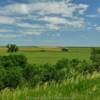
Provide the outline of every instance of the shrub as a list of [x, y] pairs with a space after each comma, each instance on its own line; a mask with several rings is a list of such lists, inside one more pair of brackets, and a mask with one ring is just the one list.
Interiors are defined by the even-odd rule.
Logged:
[[5, 87], [14, 88], [15, 88], [21, 84], [23, 80], [22, 73], [22, 69], [18, 68], [19, 67], [15, 67], [7, 69], [7, 72], [4, 82]]
[[92, 60], [92, 64], [94, 67], [96, 71], [100, 71], [100, 50], [98, 49], [92, 48], [91, 53], [90, 59]]
[[40, 52], [46, 52], [46, 50], [40, 50]]
[[77, 69], [78, 64], [79, 66], [80, 61], [77, 59], [73, 59], [70, 61], [70, 65], [72, 68], [76, 68]]
[[21, 67], [25, 67], [25, 66], [27, 63], [27, 58], [23, 55], [15, 55], [14, 58], [16, 62], [16, 65]]
[[39, 67], [38, 67], [35, 65], [33, 65], [27, 64], [24, 69], [23, 72], [23, 76], [28, 82], [31, 86], [34, 86], [40, 82], [40, 74]]
[[6, 78], [5, 79], [6, 74], [6, 70], [1, 66], [0, 67], [0, 90], [4, 88], [5, 86], [4, 85], [4, 81]]
[[56, 64], [55, 66], [56, 72], [56, 80], [61, 80], [72, 77], [72, 73], [73, 69], [71, 65], [70, 67], [70, 61], [67, 59], [61, 59], [63, 60], [59, 60]]
[[4, 56], [0, 57], [0, 64], [6, 68], [16, 66], [24, 67], [27, 63], [27, 58], [25, 56], [21, 55], [7, 55], [9, 56]]
[[48, 64], [46, 64], [42, 66], [41, 69], [41, 79], [43, 83], [50, 81], [55, 80], [56, 71], [55, 70], [55, 66]]
[[58, 70], [59, 70], [65, 67], [68, 68], [69, 66], [69, 60], [68, 59], [64, 59], [64, 58], [60, 60], [56, 63], [55, 67], [57, 71]]
[[81, 66], [79, 68], [79, 72], [85, 75], [90, 73], [94, 73], [92, 72], [95, 71], [95, 69], [93, 65], [89, 62], [89, 64], [87, 61], [83, 60], [82, 62], [81, 60]]

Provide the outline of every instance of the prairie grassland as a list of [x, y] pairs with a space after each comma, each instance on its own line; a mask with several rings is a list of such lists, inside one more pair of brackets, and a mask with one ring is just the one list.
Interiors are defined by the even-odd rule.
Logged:
[[[21, 53], [19, 54], [23, 54], [28, 58], [28, 62], [34, 64], [32, 63], [37, 64], [42, 64], [47, 63], [54, 64], [60, 59], [65, 58], [72, 59], [77, 58], [81, 60], [82, 59], [89, 60], [90, 56], [91, 48], [69, 48], [69, 50], [70, 51], [66, 52], [61, 51], [62, 47], [52, 47], [38, 46], [40, 47], [36, 46], [28, 46], [30, 47], [26, 46], [28, 47], [19, 47], [19, 51], [18, 54]], [[0, 56], [4, 55], [8, 55], [7, 50], [5, 47], [0, 47]], [[44, 52], [41, 52], [41, 50], [44, 50]]]

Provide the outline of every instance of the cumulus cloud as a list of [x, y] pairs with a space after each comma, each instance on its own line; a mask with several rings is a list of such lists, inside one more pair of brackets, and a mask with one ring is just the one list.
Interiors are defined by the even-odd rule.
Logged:
[[49, 2], [51, 1], [47, 2], [46, 1], [44, 2], [40, 2], [25, 4], [21, 4], [17, 3], [15, 4], [11, 4], [7, 6], [6, 6], [2, 9], [5, 9], [8, 13], [9, 11], [13, 13], [27, 14], [37, 11], [35, 12], [39, 12], [39, 13], [44, 15], [47, 14], [59, 14], [70, 17], [72, 16], [74, 12], [76, 12], [80, 14], [85, 14], [83, 13], [87, 10], [88, 6], [89, 5], [83, 4], [74, 4], [69, 2], [65, 2], [63, 1], [59, 2], [55, 1], [56, 2]]
[[78, 28], [76, 27], [80, 28], [85, 26], [85, 24], [84, 19], [80, 18], [74, 19], [75, 20], [71, 19], [69, 21], [69, 19], [58, 17], [51, 17], [47, 16], [49, 17], [46, 16], [43, 18], [40, 19], [48, 22], [53, 25], [63, 25], [67, 27], [68, 26], [76, 28], [74, 27]]
[[[39, 34], [43, 33], [47, 30], [58, 30], [66, 28], [83, 28], [85, 25], [85, 20], [81, 17], [77, 17], [77, 15], [83, 15], [87, 9], [88, 7], [88, 5], [86, 4], [76, 4], [71, 2], [71, 0], [64, 0], [60, 1], [54, 0], [42, 0], [41, 2], [39, 1], [34, 2], [30, 1], [29, 3], [23, 3], [25, 2], [19, 3], [18, 2], [7, 5], [3, 7], [0, 7], [0, 15], [3, 15], [1, 16], [0, 17], [0, 23], [8, 24], [12, 24], [16, 25], [18, 32], [28, 34]], [[24, 23], [20, 22], [24, 19], [26, 19], [22, 22]], [[29, 20], [31, 21], [24, 21], [26, 20], [30, 19]], [[42, 23], [42, 27], [41, 25], [40, 23]], [[36, 22], [38, 23], [35, 23]]]
[[14, 24], [15, 23], [15, 19], [7, 16], [0, 16], [0, 24]]

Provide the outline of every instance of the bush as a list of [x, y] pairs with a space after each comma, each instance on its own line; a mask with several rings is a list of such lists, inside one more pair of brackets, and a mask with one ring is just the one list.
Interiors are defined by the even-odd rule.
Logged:
[[46, 50], [40, 50], [40, 52], [46, 52]]
[[0, 57], [0, 65], [3, 67], [0, 67], [0, 89], [6, 87], [4, 88], [9, 87], [14, 87], [14, 88], [20, 85], [23, 80], [24, 76], [23, 78], [23, 71], [25, 67], [27, 64], [27, 60], [25, 56], [21, 55], [7, 55], [9, 56], [4, 56]]
[[55, 70], [55, 66], [48, 64], [46, 64], [42, 66], [41, 69], [41, 77], [42, 83], [48, 82], [54, 80], [55, 80], [55, 76], [56, 72]]
[[6, 78], [5, 79], [6, 74], [6, 70], [2, 67], [0, 65], [0, 90], [4, 88], [5, 86], [4, 85], [4, 81]]
[[41, 81], [40, 78], [40, 74], [39, 67], [38, 67], [35, 65], [33, 65], [27, 64], [23, 71], [23, 76], [31, 86], [34, 86]]
[[56, 70], [59, 70], [65, 67], [68, 68], [69, 66], [69, 60], [67, 59], [62, 59], [58, 61], [55, 66]]
[[21, 55], [7, 55], [9, 56], [4, 56], [0, 57], [0, 62], [1, 66], [4, 66], [5, 68], [14, 67], [12, 66], [17, 66], [24, 67], [27, 63], [27, 58], [25, 56]]
[[92, 48], [91, 53], [90, 60], [91, 58], [92, 64], [94, 67], [96, 71], [100, 71], [100, 50], [98, 49]]
[[[73, 73], [77, 74], [75, 72], [75, 67], [78, 63], [78, 60], [74, 60], [70, 61], [67, 59], [61, 59], [63, 60], [59, 60], [56, 64], [55, 66], [56, 72], [56, 80], [62, 80], [67, 78], [71, 78], [74, 74]], [[74, 67], [74, 65], [75, 65], [75, 66]]]
[[11, 68], [7, 69], [7, 71], [6, 76], [4, 82], [5, 87], [14, 88], [15, 88], [21, 84], [23, 80], [22, 73], [22, 69], [21, 69], [17, 67], [15, 67]]
[[80, 63], [81, 62], [77, 59], [73, 59], [70, 61], [70, 65], [71, 67], [76, 69], [77, 71], [77, 68]]
[[79, 68], [79, 73], [82, 73], [84, 75], [93, 73], [94, 70], [95, 72], [94, 66], [89, 62], [88, 64], [88, 62], [84, 60], [80, 62], [82, 63], [81, 64]]

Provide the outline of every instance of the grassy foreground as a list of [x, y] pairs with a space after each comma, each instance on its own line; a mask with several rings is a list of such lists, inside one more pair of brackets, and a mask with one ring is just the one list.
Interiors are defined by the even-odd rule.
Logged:
[[0, 94], [0, 100], [100, 100], [100, 73], [95, 72], [91, 75], [82, 76], [80, 75], [75, 78], [76, 79], [72, 78], [72, 79], [61, 82], [60, 84], [52, 82], [50, 85], [47, 83], [42, 86], [36, 86], [36, 87], [32, 89], [33, 88], [28, 88], [24, 87], [21, 89], [18, 88], [14, 90], [15, 89], [11, 90], [6, 88], [6, 89], [1, 91]]

